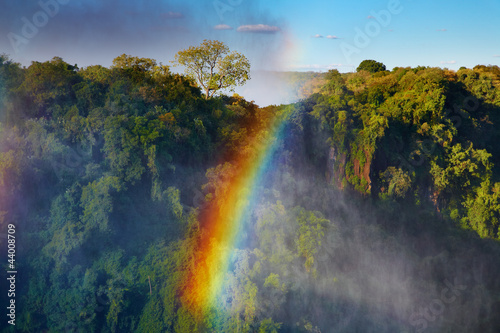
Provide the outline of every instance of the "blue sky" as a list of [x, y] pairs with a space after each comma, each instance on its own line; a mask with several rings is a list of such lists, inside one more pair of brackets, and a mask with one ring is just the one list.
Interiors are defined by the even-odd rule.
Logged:
[[[254, 69], [267, 70], [311, 70], [324, 71], [335, 67], [342, 72], [353, 71], [363, 59], [373, 59], [383, 62], [389, 69], [398, 66], [436, 66], [457, 69], [462, 66], [472, 67], [478, 64], [500, 65], [500, 25], [497, 20], [500, 13], [500, 0], [461, 1], [437, 0], [344, 1], [256, 0], [161, 1], [75, 0], [10, 1], [4, 0], [0, 6], [0, 53], [6, 53], [24, 65], [29, 65], [32, 60], [44, 61], [58, 55], [68, 62], [84, 66], [92, 64], [110, 65], [113, 58], [123, 53], [152, 58], [167, 64], [178, 50], [200, 43], [204, 39], [220, 39], [232, 48], [247, 55]], [[380, 13], [383, 17], [382, 21], [375, 19]], [[29, 25], [35, 24], [35, 32]], [[39, 3], [46, 4], [45, 9]]]
[[[497, 20], [500, 13], [500, 1], [465, 1], [421, 0], [417, 1], [402, 0], [394, 1], [398, 14], [391, 14], [384, 28], [373, 16], [388, 11], [389, 1], [353, 1], [349, 2], [331, 1], [318, 2], [318, 6], [289, 6], [284, 13], [285, 18], [296, 18], [290, 21], [290, 30], [302, 50], [294, 66], [340, 67], [341, 71], [349, 70], [348, 65], [357, 66], [363, 59], [375, 59], [384, 63], [389, 68], [397, 66], [414, 66], [421, 65], [446, 67], [457, 69], [461, 66], [471, 67], [480, 64], [500, 64], [500, 58], [494, 56], [500, 54], [500, 25]], [[366, 28], [373, 29], [365, 46], [355, 48], [360, 52], [352, 53], [352, 57], [346, 57], [342, 51], [342, 45], [349, 50], [349, 45], [356, 47], [355, 38], [359, 31], [366, 34]], [[339, 37], [337, 39], [327, 39], [327, 35]], [[323, 38], [310, 38], [317, 34]], [[275, 6], [273, 10], [279, 12], [279, 7]], [[378, 32], [376, 26], [381, 27]]]

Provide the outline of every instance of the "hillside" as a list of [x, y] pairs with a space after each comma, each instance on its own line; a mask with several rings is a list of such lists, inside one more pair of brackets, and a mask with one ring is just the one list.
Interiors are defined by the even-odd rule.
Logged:
[[[204, 98], [192, 80], [152, 60], [122, 55], [108, 68], [99, 65], [79, 68], [58, 58], [24, 68], [2, 55], [0, 59], [0, 232], [6, 235], [15, 225], [16, 249], [16, 332], [497, 332], [500, 328], [500, 233], [499, 229], [500, 209], [500, 69], [495, 66], [479, 66], [452, 71], [435, 68], [396, 68], [391, 71], [312, 74], [285, 73], [294, 86], [290, 94], [303, 98], [294, 104], [260, 107], [239, 95]], [[218, 290], [203, 290], [204, 282], [216, 275]], [[226, 224], [214, 232], [212, 222], [227, 218]], [[218, 262], [210, 253], [227, 257], [226, 267]], [[234, 234], [231, 243], [223, 242], [225, 232]], [[1, 259], [7, 269], [7, 251], [2, 251]], [[8, 237], [1, 237], [0, 246], [5, 249]], [[9, 290], [6, 279], [2, 279], [1, 290]], [[12, 332], [4, 320], [1, 332]], [[227, 216], [226, 212], [238, 213], [238, 219]], [[1, 303], [8, 304], [5, 292]]]

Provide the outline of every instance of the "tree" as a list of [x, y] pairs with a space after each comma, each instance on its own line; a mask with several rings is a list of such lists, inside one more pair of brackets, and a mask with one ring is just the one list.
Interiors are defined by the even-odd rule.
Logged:
[[360, 63], [360, 64], [356, 70], [358, 72], [362, 70], [365, 70], [371, 73], [374, 73], [386, 70], [386, 66], [382, 63], [374, 60], [365, 60]]
[[412, 182], [410, 175], [406, 172], [399, 168], [398, 168], [392, 166], [387, 168], [384, 172], [381, 172], [381, 177], [383, 180], [385, 185], [387, 185], [387, 192], [389, 196], [396, 197], [404, 198], [409, 189], [411, 188]]
[[65, 62], [59, 57], [55, 57], [51, 60], [43, 63], [34, 61], [25, 71], [25, 77], [23, 82], [17, 91], [18, 96], [17, 107], [22, 110], [27, 117], [34, 117], [47, 116], [51, 111], [51, 106], [58, 105], [63, 108], [72, 105], [75, 99], [75, 95], [72, 88], [75, 84], [79, 83], [82, 79], [77, 73], [78, 69], [77, 65], [71, 65]]
[[[141, 58], [124, 54], [120, 55], [122, 56], [116, 57], [113, 61], [113, 67], [119, 70], [128, 77], [135, 83], [142, 83], [146, 77], [150, 76], [154, 71], [155, 69], [159, 69], [157, 63], [154, 59], [146, 58]], [[160, 67], [167, 67], [163, 70], [168, 71], [168, 67], [160, 65]]]
[[194, 79], [205, 93], [205, 99], [211, 97], [218, 91], [222, 89], [228, 89], [233, 90], [236, 85], [243, 85], [249, 78], [250, 64], [247, 58], [243, 55], [234, 51], [230, 52], [229, 48], [222, 42], [215, 40], [205, 40], [201, 45], [196, 47], [192, 46], [187, 49], [179, 51], [175, 57], [175, 62], [185, 67], [186, 74]]

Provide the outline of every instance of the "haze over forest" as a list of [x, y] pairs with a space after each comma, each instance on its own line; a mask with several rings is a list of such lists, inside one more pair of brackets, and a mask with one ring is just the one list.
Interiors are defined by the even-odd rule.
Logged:
[[402, 1], [311, 2], [306, 6], [300, 1], [201, 1], [196, 5], [179, 2], [153, 3], [44, 0], [9, 4], [0, 13], [0, 211], [0, 260], [4, 273], [0, 282], [0, 303], [6, 307], [0, 332], [499, 332], [500, 326], [500, 75], [495, 19], [499, 3], [485, 0], [473, 5]]

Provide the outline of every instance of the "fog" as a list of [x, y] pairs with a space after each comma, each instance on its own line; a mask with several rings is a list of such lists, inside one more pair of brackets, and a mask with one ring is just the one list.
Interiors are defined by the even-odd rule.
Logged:
[[[424, 210], [401, 206], [399, 211], [392, 211], [329, 185], [305, 156], [304, 138], [289, 134], [274, 158], [274, 166], [266, 183], [261, 185], [259, 203], [252, 208], [252, 219], [246, 227], [246, 242], [239, 247], [234, 260], [239, 263], [229, 274], [231, 280], [245, 281], [246, 276], [276, 274], [282, 287], [267, 290], [259, 296], [256, 306], [261, 316], [272, 316], [274, 320], [284, 323], [283, 331], [292, 331], [300, 326], [311, 332], [440, 332], [451, 330], [458, 332], [473, 332], [480, 328], [486, 332], [493, 332], [492, 328], [481, 325], [481, 318], [493, 316], [498, 307], [497, 296], [486, 292], [491, 288], [499, 288], [495, 273], [487, 267], [494, 266], [500, 253], [494, 243], [484, 243], [479, 239], [466, 237], [467, 232], [455, 230], [437, 217], [432, 217]], [[324, 227], [312, 268], [308, 270], [301, 259], [289, 259], [294, 250], [300, 230], [296, 217], [292, 212], [299, 205], [330, 221]], [[221, 297], [221, 304], [231, 303], [233, 311], [239, 308], [234, 300], [238, 298], [229, 288]], [[429, 219], [434, 220], [435, 225], [429, 228]]]

